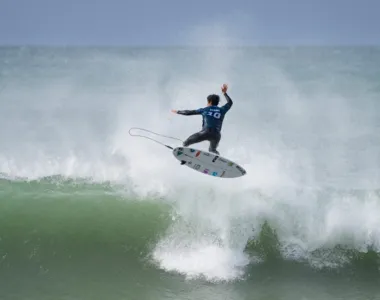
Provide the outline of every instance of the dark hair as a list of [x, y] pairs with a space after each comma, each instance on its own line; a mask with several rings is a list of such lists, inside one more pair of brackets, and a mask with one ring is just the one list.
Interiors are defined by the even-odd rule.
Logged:
[[220, 99], [219, 95], [213, 94], [211, 96], [210, 94], [207, 98], [208, 102], [215, 106], [217, 106], [219, 103]]

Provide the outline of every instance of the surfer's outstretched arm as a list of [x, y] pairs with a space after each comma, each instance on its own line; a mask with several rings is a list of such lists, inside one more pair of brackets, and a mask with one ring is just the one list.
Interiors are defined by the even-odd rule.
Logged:
[[233, 102], [229, 95], [226, 93], [224, 93], [224, 95], [227, 101], [227, 105], [228, 103], [230, 107], [231, 106], [233, 105]]
[[227, 101], [227, 102], [224, 106], [220, 107], [226, 112], [232, 107], [233, 103], [232, 99], [229, 96], [225, 91], [224, 95]]
[[223, 94], [225, 97], [227, 101], [227, 103], [223, 106], [221, 107], [224, 112], [226, 112], [232, 107], [233, 103], [232, 99], [231, 99], [227, 93], [228, 87], [228, 85], [227, 84], [223, 84], [221, 89]]
[[196, 110], [172, 110], [173, 113], [184, 115], [198, 115], [202, 113], [203, 109], [198, 109]]

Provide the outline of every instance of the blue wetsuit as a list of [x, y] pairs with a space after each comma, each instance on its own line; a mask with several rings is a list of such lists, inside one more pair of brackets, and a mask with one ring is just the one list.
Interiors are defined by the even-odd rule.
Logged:
[[220, 153], [216, 149], [218, 145], [221, 138], [221, 131], [223, 122], [225, 115], [233, 105], [231, 98], [225, 92], [224, 94], [227, 102], [224, 106], [220, 107], [216, 106], [209, 106], [195, 110], [183, 110], [177, 111], [178, 114], [187, 115], [202, 115], [203, 119], [202, 124], [202, 130], [190, 136], [182, 145], [186, 147], [192, 144], [201, 142], [206, 140], [210, 141], [209, 151], [218, 154]]

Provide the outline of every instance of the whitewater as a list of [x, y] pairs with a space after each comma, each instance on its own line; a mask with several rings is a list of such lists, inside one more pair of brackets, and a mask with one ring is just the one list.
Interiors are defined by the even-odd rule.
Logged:
[[[347, 299], [380, 298], [376, 285], [379, 270], [380, 234], [379, 164], [380, 90], [379, 82], [380, 52], [377, 48], [302, 47], [138, 48], [2, 47], [0, 53], [0, 199], [1, 203], [0, 250], [1, 295], [5, 300], [18, 293], [18, 299], [40, 299], [41, 295], [65, 299], [132, 299], [122, 292], [126, 283], [132, 296], [159, 299], [217, 299], [222, 293], [226, 299], [243, 299], [252, 292], [257, 298], [300, 297], [301, 281], [306, 299], [333, 299], [345, 289]], [[221, 104], [225, 103], [219, 87], [226, 82], [234, 105], [225, 117], [219, 150], [223, 156], [239, 163], [247, 170], [247, 175], [237, 179], [214, 178], [180, 166], [168, 149], [148, 140], [129, 136], [130, 127], [140, 127], [183, 140], [201, 128], [200, 116], [179, 116], [171, 113], [170, 109], [195, 109], [205, 106], [207, 94], [221, 94]], [[362, 278], [347, 288], [344, 282], [353, 275]], [[193, 292], [181, 295], [172, 285], [178, 285]], [[321, 287], [335, 280], [337, 285], [326, 292]], [[24, 288], [17, 292], [14, 286], [21, 276]], [[278, 287], [279, 295], [267, 296], [274, 286]], [[163, 138], [162, 142], [178, 147], [177, 142]], [[34, 285], [47, 288], [44, 293], [33, 290]], [[90, 281], [97, 294], [87, 294]], [[207, 151], [208, 143], [195, 145]], [[51, 288], [44, 286], [50, 280]]]

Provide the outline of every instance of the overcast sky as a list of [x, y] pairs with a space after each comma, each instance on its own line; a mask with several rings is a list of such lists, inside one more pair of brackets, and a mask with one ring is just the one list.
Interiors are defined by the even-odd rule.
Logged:
[[0, 0], [0, 44], [5, 45], [128, 45], [136, 46], [175, 45], [210, 45], [223, 43], [232, 45], [299, 44], [380, 44], [380, 0], [229, 0], [186, 0], [15, 0]]

